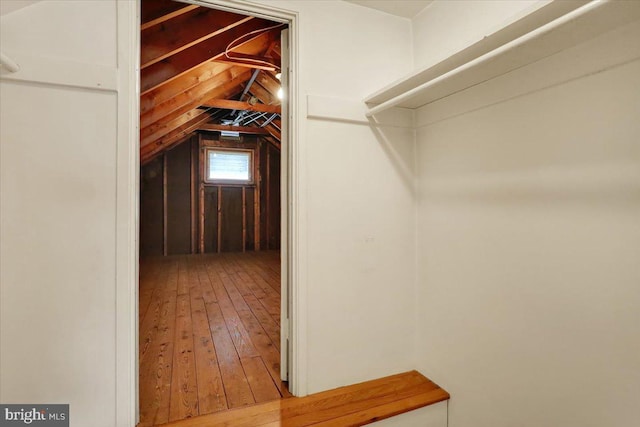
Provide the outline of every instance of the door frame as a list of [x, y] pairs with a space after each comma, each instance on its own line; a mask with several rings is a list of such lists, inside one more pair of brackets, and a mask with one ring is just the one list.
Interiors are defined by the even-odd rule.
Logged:
[[[139, 110], [140, 88], [139, 76], [140, 66], [140, 0], [132, 1], [117, 1], [117, 94], [116, 189], [116, 332], [115, 336], [116, 356], [116, 425], [134, 427], [139, 420], [138, 347], [139, 201]], [[296, 396], [307, 395], [306, 294], [302, 278], [303, 245], [300, 189], [301, 185], [301, 155], [297, 144], [300, 118], [299, 111], [298, 61], [299, 57], [298, 12], [241, 0], [180, 0], [189, 3], [261, 17], [289, 24], [289, 51], [288, 112], [288, 147], [281, 161], [287, 196], [282, 198], [287, 218], [283, 220], [281, 245], [286, 247], [283, 257], [283, 274], [289, 302], [289, 322], [281, 322], [289, 337], [289, 390]]]

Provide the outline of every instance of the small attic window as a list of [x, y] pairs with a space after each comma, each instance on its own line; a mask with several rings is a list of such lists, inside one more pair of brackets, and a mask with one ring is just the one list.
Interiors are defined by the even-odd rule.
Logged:
[[206, 149], [206, 158], [207, 162], [206, 169], [206, 181], [213, 183], [244, 184], [249, 184], [253, 183], [253, 154], [251, 150], [228, 149], [216, 149]]

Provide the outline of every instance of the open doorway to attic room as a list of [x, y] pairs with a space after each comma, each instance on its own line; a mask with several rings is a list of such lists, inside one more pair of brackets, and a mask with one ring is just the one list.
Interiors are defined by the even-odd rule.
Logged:
[[290, 396], [281, 367], [281, 249], [286, 240], [281, 238], [281, 201], [282, 152], [282, 34], [287, 25], [275, 21], [171, 0], [141, 0], [140, 145], [140, 277], [139, 300], [139, 393], [141, 426], [156, 425]]

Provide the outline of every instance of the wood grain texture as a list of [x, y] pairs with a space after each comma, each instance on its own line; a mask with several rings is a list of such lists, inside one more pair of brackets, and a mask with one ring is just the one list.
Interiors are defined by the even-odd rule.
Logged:
[[[176, 328], [171, 386], [170, 420], [178, 420], [199, 415], [198, 408], [198, 393], [196, 379], [196, 370], [194, 354], [194, 345], [190, 298], [188, 292], [178, 293], [176, 307]], [[187, 283], [186, 276], [186, 268], [181, 268], [179, 272], [179, 286]]]
[[[163, 153], [171, 149], [199, 130], [199, 126], [213, 120], [213, 126], [222, 124], [223, 110], [237, 110], [266, 112], [274, 122], [281, 110], [278, 94], [281, 82], [275, 77], [281, 63], [280, 32], [287, 25], [259, 17], [182, 3], [174, 0], [142, 0], [140, 11], [140, 71], [139, 75], [140, 105], [140, 161], [143, 166]], [[252, 133], [261, 135], [279, 149], [281, 131], [274, 123], [265, 124], [266, 117], [254, 120]], [[254, 76], [254, 68], [263, 70]]]
[[143, 0], [141, 6], [141, 30], [145, 30], [161, 24], [178, 16], [199, 8], [199, 6], [180, 3], [169, 0]]
[[311, 395], [301, 398], [293, 398], [277, 400], [170, 424], [176, 427], [214, 426], [221, 427], [249, 427], [282, 426], [293, 427], [318, 426], [347, 427], [364, 425], [449, 399], [449, 394], [437, 385], [416, 371], [408, 372]]
[[[159, 267], [165, 271], [160, 276], [159, 285], [160, 291], [155, 288], [153, 298], [159, 300], [160, 308], [157, 316], [152, 312], [147, 311], [147, 315], [141, 320], [140, 336], [145, 338], [145, 345], [141, 349], [142, 353], [140, 359], [140, 407], [141, 425], [152, 425], [169, 421], [170, 395], [175, 323], [177, 291], [177, 265], [165, 263], [159, 263]], [[147, 321], [147, 316], [153, 313], [155, 317], [151, 321]]]
[[141, 69], [149, 66], [223, 32], [252, 18], [228, 12], [202, 8], [198, 8], [170, 19], [164, 25], [152, 27], [141, 33]]
[[[140, 84], [141, 96], [165, 83], [170, 81], [208, 61], [213, 60], [224, 55], [227, 47], [234, 40], [251, 32], [270, 27], [272, 23], [259, 18], [253, 18], [214, 36], [192, 46], [141, 70], [140, 75]], [[267, 46], [270, 41], [271, 34], [266, 33], [255, 36], [251, 40], [260, 38], [264, 39]]]
[[[231, 254], [189, 255], [143, 258], [140, 267], [140, 378], [141, 426], [148, 426], [210, 414], [291, 396], [279, 375], [279, 328], [264, 306], [274, 304], [272, 311], [279, 310], [280, 301], [277, 293], [268, 285], [255, 283], [251, 276], [261, 278], [260, 271], [265, 275], [274, 275], [280, 263], [278, 252], [248, 252]], [[264, 292], [263, 287], [270, 289], [269, 296]]]

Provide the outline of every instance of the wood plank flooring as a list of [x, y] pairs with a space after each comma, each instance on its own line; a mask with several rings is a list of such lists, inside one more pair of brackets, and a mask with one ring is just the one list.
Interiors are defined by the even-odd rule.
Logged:
[[404, 373], [311, 395], [301, 398], [296, 397], [268, 402], [189, 419], [168, 424], [173, 427], [204, 427], [208, 426], [225, 427], [301, 427], [309, 426], [344, 427], [360, 426], [449, 399], [448, 393], [416, 371]]
[[280, 261], [278, 251], [175, 256], [144, 259], [140, 262], [139, 312], [140, 316], [140, 426], [151, 426], [275, 400], [291, 396], [280, 378]]

